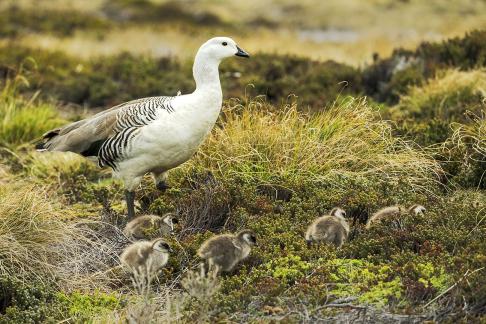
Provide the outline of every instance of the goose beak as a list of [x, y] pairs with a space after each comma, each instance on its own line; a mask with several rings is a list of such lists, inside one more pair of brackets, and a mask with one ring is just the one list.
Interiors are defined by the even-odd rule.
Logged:
[[246, 51], [242, 49], [238, 46], [236, 46], [237, 50], [237, 53], [235, 55], [237, 56], [249, 58], [250, 56]]

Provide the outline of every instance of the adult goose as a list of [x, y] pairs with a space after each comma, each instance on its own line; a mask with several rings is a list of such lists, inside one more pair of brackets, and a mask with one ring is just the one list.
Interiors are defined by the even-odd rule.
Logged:
[[195, 57], [193, 71], [196, 87], [195, 91], [187, 95], [150, 97], [124, 103], [90, 117], [47, 132], [36, 148], [41, 151], [66, 151], [78, 153], [86, 157], [95, 157], [100, 167], [112, 167], [114, 177], [121, 179], [124, 183], [129, 220], [135, 216], [134, 200], [135, 190], [139, 185], [143, 176], [147, 173], [152, 172], [157, 189], [166, 190], [166, 172], [189, 160], [214, 126], [222, 106], [222, 93], [218, 68], [223, 59], [234, 56], [249, 57], [249, 54], [239, 47], [230, 37], [216, 37], [209, 40], [200, 47]]

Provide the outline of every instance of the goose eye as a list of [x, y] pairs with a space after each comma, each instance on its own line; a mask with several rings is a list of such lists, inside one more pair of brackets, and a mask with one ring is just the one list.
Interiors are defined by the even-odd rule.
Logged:
[[227, 46], [228, 43], [226, 42], [222, 42], [223, 47], [224, 46]]

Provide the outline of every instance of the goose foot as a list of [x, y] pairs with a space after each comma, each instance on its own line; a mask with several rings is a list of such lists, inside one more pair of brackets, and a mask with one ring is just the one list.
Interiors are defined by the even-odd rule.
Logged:
[[163, 192], [164, 192], [168, 189], [170, 189], [170, 186], [164, 181], [159, 181], [158, 183], [157, 181], [156, 188], [159, 190]]

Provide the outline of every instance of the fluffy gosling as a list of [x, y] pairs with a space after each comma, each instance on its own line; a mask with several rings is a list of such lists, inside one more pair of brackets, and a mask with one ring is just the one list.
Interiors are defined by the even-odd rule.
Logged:
[[157, 273], [162, 267], [166, 265], [170, 254], [172, 250], [167, 242], [159, 238], [151, 241], [139, 241], [132, 244], [125, 248], [120, 257], [121, 263], [131, 271], [135, 275], [139, 275], [147, 278]]
[[344, 243], [348, 236], [350, 228], [346, 220], [345, 221], [346, 212], [340, 208], [334, 208], [329, 215], [323, 216], [316, 219], [308, 228], [306, 232], [305, 238], [309, 247], [314, 242], [324, 241], [333, 244], [337, 247], [341, 247]]
[[405, 214], [414, 214], [416, 215], [425, 213], [426, 209], [423, 205], [415, 204], [407, 209], [402, 206], [392, 206], [384, 208], [379, 210], [370, 217], [367, 222], [366, 227], [368, 229], [373, 225], [378, 223], [386, 219], [393, 219]]
[[135, 218], [127, 224], [123, 232], [128, 238], [137, 240], [144, 239], [151, 239], [156, 233], [156, 236], [165, 236], [173, 233], [174, 229], [174, 225], [178, 223], [178, 220], [175, 215], [169, 213], [163, 216], [151, 215], [146, 215], [140, 216]]
[[254, 232], [250, 230], [243, 230], [235, 234], [223, 234], [215, 236], [207, 240], [203, 243], [198, 251], [198, 256], [205, 260], [208, 265], [209, 271], [214, 271], [214, 276], [217, 276], [221, 271], [228, 272], [232, 270], [237, 263], [245, 259], [249, 254], [252, 247], [256, 245], [256, 236]]

